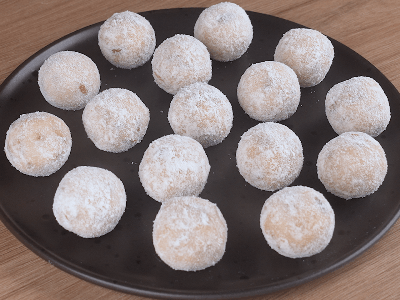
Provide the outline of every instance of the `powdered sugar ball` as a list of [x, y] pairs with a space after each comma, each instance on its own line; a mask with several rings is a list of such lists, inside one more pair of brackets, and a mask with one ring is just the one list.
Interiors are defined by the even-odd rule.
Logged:
[[247, 182], [253, 186], [262, 190], [273, 191], [284, 187], [292, 183], [299, 175], [303, 165], [303, 150], [301, 142], [297, 135], [287, 127], [279, 123], [265, 122], [257, 125], [251, 128], [243, 134], [239, 142], [236, 154], [237, 167], [240, 173]]
[[319, 253], [325, 249], [330, 242], [332, 237], [335, 225], [335, 217], [334, 212], [330, 204], [321, 193], [311, 188], [303, 186], [293, 186], [291, 187], [286, 187], [270, 196], [265, 202], [260, 215], [260, 225], [264, 236], [271, 248], [280, 254], [287, 257], [294, 258], [308, 257]]
[[83, 108], [94, 96], [98, 94], [100, 87], [100, 75], [97, 66], [90, 58], [83, 54], [72, 51], [61, 51], [50, 56], [43, 64], [40, 68], [38, 74], [38, 82], [40, 90], [46, 101], [57, 108], [68, 110], [78, 110]]
[[334, 85], [327, 93], [325, 104], [326, 115], [328, 120], [335, 132], [339, 134], [351, 131], [364, 132], [374, 137], [376, 137], [386, 129], [391, 117], [390, 108], [388, 99], [380, 85], [373, 79], [369, 77], [359, 76], [347, 80]]
[[178, 34], [163, 41], [156, 49], [153, 56], [152, 63], [153, 76], [156, 83], [162, 89], [171, 94], [176, 94], [179, 89], [196, 82], [207, 82], [211, 79], [212, 73], [212, 65], [209, 53], [205, 45], [195, 38], [188, 35]]
[[274, 60], [285, 64], [292, 68], [298, 77], [299, 82], [301, 87], [309, 87], [317, 85], [324, 79], [330, 68], [334, 57], [334, 49], [330, 40], [324, 35], [316, 30], [304, 28], [295, 28], [286, 32], [280, 40], [275, 50]]
[[175, 197], [163, 203], [154, 221], [153, 228], [153, 243], [157, 254], [167, 265], [176, 270], [191, 271], [195, 271], [204, 269], [214, 265], [222, 258], [225, 251], [227, 236], [227, 225], [225, 220], [218, 207], [209, 201], [198, 197], [190, 196], [185, 197]]
[[194, 31], [194, 37], [198, 39], [206, 45], [212, 58], [219, 61], [232, 61], [241, 57], [247, 50], [253, 39], [253, 28], [250, 19], [244, 9], [236, 4], [228, 2], [224, 2], [210, 6], [202, 11], [195, 24]]
[[195, 140], [189, 137], [172, 134], [157, 139], [152, 142], [146, 150], [139, 166], [139, 178], [147, 194], [154, 199], [160, 202], [165, 201], [173, 197], [182, 196], [198, 196], [201, 192], [206, 184], [210, 168], [208, 158], [201, 144]]
[[27, 175], [34, 176], [49, 176], [58, 170], [64, 165], [68, 158], [72, 147], [72, 139], [70, 131], [68, 127], [63, 120], [56, 116], [46, 112], [35, 112], [22, 115], [15, 121], [11, 125], [7, 131], [4, 150], [7, 158], [14, 167], [21, 172]]
[[126, 195], [123, 183], [114, 173], [102, 168], [85, 166], [80, 166], [68, 172], [61, 180], [54, 196], [53, 209], [54, 214], [57, 221], [62, 227], [84, 238], [93, 238], [101, 236], [113, 230], [120, 220], [125, 210], [126, 204]]
[[267, 61], [251, 65], [242, 76], [238, 84], [237, 93], [239, 103], [243, 109], [250, 117], [259, 121], [268, 122], [273, 122], [287, 119], [295, 113], [300, 101], [300, 86], [296, 75], [293, 70], [281, 62]]
[[151, 57], [154, 51], [156, 44], [156, 38], [154, 29], [147, 19], [136, 13], [129, 11], [124, 11], [126, 12], [115, 13], [102, 24], [98, 33], [98, 43], [101, 51], [104, 56], [110, 63], [119, 68], [130, 69], [141, 66], [147, 62]]
[[324, 146], [318, 156], [317, 163], [317, 167], [318, 177], [328, 191], [337, 196], [346, 199], [357, 198], [364, 197], [373, 193], [380, 187], [383, 182], [387, 172], [387, 161], [385, 153], [380, 143], [367, 134], [360, 132], [346, 132], [331, 140]]
[[150, 118], [150, 114], [149, 110], [146, 106], [136, 94], [128, 90], [119, 88], [110, 88], [100, 93], [89, 102], [83, 111], [82, 118], [85, 130], [88, 136], [99, 150], [117, 153], [127, 151], [141, 141], [147, 130]]
[[204, 148], [221, 143], [229, 133], [232, 127], [233, 117], [233, 113], [231, 104], [225, 95], [218, 89], [206, 83], [199, 82], [180, 89], [171, 102], [168, 114], [168, 119], [173, 131], [177, 134], [188, 136], [198, 141]]

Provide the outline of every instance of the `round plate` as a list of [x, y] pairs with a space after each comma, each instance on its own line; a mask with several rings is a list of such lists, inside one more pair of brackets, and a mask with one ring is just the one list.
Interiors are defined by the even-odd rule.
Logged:
[[[279, 40], [285, 32], [300, 25], [275, 17], [258, 13], [248, 12], [254, 28], [254, 39], [247, 52], [237, 61], [225, 63], [213, 61], [213, 77], [209, 83], [222, 91], [232, 103], [234, 114], [234, 123], [231, 133], [221, 144], [205, 149], [211, 164], [209, 180], [200, 196], [217, 204], [228, 223], [228, 238], [225, 255], [215, 266], [196, 272], [174, 271], [161, 261], [155, 253], [152, 242], [152, 224], [161, 204], [147, 196], [138, 179], [138, 166], [144, 152], [151, 141], [164, 135], [173, 133], [166, 118], [172, 97], [154, 83], [150, 62], [136, 69], [126, 70], [115, 68], [102, 56], [97, 43], [97, 33], [101, 24], [95, 24], [73, 33], [51, 44], [31, 57], [14, 71], [3, 83], [0, 90], [0, 132], [2, 149], [8, 126], [22, 114], [37, 111], [47, 111], [63, 119], [70, 128], [74, 142], [69, 159], [61, 169], [49, 177], [36, 178], [24, 175], [12, 167], [4, 154], [0, 156], [0, 217], [9, 230], [30, 249], [50, 263], [76, 276], [97, 284], [124, 292], [153, 297], [170, 297], [184, 299], [227, 299], [264, 294], [303, 283], [327, 273], [348, 262], [376, 242], [398, 220], [400, 207], [398, 181], [400, 177], [399, 143], [400, 113], [399, 94], [392, 84], [371, 64], [352, 50], [334, 40], [335, 56], [332, 66], [324, 81], [315, 87], [302, 89], [301, 101], [297, 112], [289, 119], [281, 122], [293, 130], [302, 141], [304, 150], [304, 166], [299, 177], [292, 185], [310, 186], [323, 193], [332, 205], [336, 215], [336, 226], [330, 245], [320, 254], [305, 259], [292, 259], [281, 256], [269, 247], [262, 234], [259, 224], [259, 218], [262, 206], [271, 193], [259, 190], [247, 184], [237, 170], [235, 156], [236, 148], [242, 134], [258, 122], [249, 118], [238, 105], [236, 90], [240, 77], [251, 64], [273, 59], [274, 50]], [[358, 75], [370, 76], [380, 83], [391, 103], [392, 119], [387, 129], [377, 139], [385, 149], [389, 165], [386, 180], [377, 192], [365, 198], [346, 201], [327, 193], [317, 176], [316, 159], [324, 144], [336, 136], [325, 117], [324, 102], [327, 91], [336, 83]], [[81, 119], [82, 111], [66, 111], [53, 107], [43, 99], [37, 83], [38, 70], [48, 56], [62, 50], [73, 50], [88, 55], [97, 65], [101, 75], [101, 90], [113, 87], [125, 88], [135, 92], [150, 109], [151, 120], [143, 142], [126, 152], [118, 154], [109, 153], [98, 150], [85, 134]], [[127, 194], [127, 208], [115, 230], [99, 238], [83, 239], [59, 226], [52, 212], [53, 197], [59, 182], [68, 171], [80, 165], [103, 167], [115, 173], [124, 183]], [[155, 29], [158, 44], [177, 33], [191, 35], [201, 8], [187, 8], [143, 12], [143, 16], [147, 18]]]

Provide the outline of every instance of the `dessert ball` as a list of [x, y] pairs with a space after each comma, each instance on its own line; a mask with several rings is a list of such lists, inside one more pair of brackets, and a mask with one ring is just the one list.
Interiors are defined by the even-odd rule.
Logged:
[[335, 132], [339, 134], [350, 131], [363, 132], [375, 137], [385, 130], [391, 118], [390, 108], [388, 99], [380, 85], [372, 78], [360, 76], [361, 77], [355, 77], [337, 84], [332, 87], [327, 94], [325, 104], [326, 115], [328, 120]]
[[80, 166], [68, 172], [60, 182], [54, 197], [53, 210], [57, 222], [65, 229], [74, 233], [83, 238], [93, 238], [101, 236], [113, 230], [118, 223], [125, 210], [126, 204], [126, 195], [123, 183], [116, 175], [109, 171], [101, 168], [84, 166]]
[[317, 163], [317, 167], [318, 177], [328, 191], [337, 196], [346, 199], [357, 198], [364, 197], [373, 193], [380, 187], [386, 175], [388, 166], [385, 153], [379, 142], [367, 134], [360, 132], [346, 132], [331, 140], [324, 146], [318, 156]]
[[324, 35], [316, 30], [303, 28], [297, 28], [290, 30], [283, 35], [275, 49], [274, 60], [285, 64], [292, 68], [298, 77], [299, 82], [301, 87], [309, 87], [317, 85], [324, 79], [330, 68], [334, 57], [334, 49], [330, 40]]
[[241, 175], [251, 185], [259, 189], [269, 191], [274, 191], [282, 188], [292, 183], [299, 175], [303, 165], [303, 150], [301, 142], [297, 135], [287, 127], [279, 123], [268, 122], [261, 123], [251, 128], [243, 134], [239, 142], [236, 154], [237, 166]]
[[227, 2], [223, 2], [211, 6], [202, 11], [195, 24], [194, 31], [194, 37], [198, 39], [205, 44], [212, 58], [219, 61], [232, 61], [241, 57], [247, 50], [252, 41], [253, 35], [253, 28], [250, 20], [244, 9], [236, 4]]
[[221, 91], [214, 87], [205, 83], [198, 82], [186, 87], [180, 89], [171, 102], [168, 114], [168, 119], [173, 131], [177, 134], [188, 136], [198, 141], [204, 148], [221, 143], [228, 135], [232, 127], [233, 117], [233, 113], [231, 104], [225, 95]]
[[58, 170], [64, 165], [68, 158], [72, 147], [72, 139], [70, 131], [68, 127], [63, 120], [47, 112], [35, 112], [22, 115], [15, 121], [11, 125], [7, 131], [4, 150], [7, 158], [15, 168], [24, 174], [37, 177], [40, 176], [49, 176]]
[[210, 168], [208, 158], [201, 144], [195, 140], [189, 137], [172, 134], [157, 139], [152, 142], [146, 150], [139, 166], [139, 178], [147, 194], [154, 199], [160, 202], [165, 201], [173, 197], [182, 196], [198, 196], [203, 189], [207, 181]]
[[124, 11], [126, 12], [115, 13], [102, 24], [98, 33], [98, 43], [101, 51], [105, 58], [112, 64], [117, 67], [125, 69], [132, 69], [143, 65], [150, 59], [154, 51], [156, 44], [156, 36], [153, 28], [147, 19], [136, 13], [129, 11]]
[[204, 269], [214, 265], [221, 259], [224, 253], [227, 239], [227, 225], [225, 220], [218, 207], [209, 201], [195, 196], [189, 196], [185, 197], [175, 197], [163, 203], [153, 223], [153, 243], [157, 254], [167, 265], [176, 270], [189, 271], [195, 271]]
[[78, 110], [83, 108], [94, 96], [98, 94], [100, 87], [100, 75], [97, 66], [90, 58], [83, 54], [72, 51], [61, 51], [50, 56], [43, 64], [40, 68], [38, 74], [38, 82], [41, 93], [47, 102], [58, 108], [68, 110]]
[[150, 114], [149, 110], [146, 106], [136, 94], [128, 90], [119, 88], [111, 88], [100, 93], [89, 102], [83, 111], [82, 118], [85, 130], [88, 136], [93, 142], [97, 148], [104, 151], [117, 153], [127, 151], [142, 140], [147, 130], [150, 118]]
[[272, 249], [284, 256], [291, 258], [297, 258], [308, 257], [319, 253], [324, 250], [331, 240], [335, 225], [335, 217], [334, 212], [330, 204], [321, 193], [311, 188], [303, 186], [293, 186], [291, 187], [286, 187], [270, 196], [265, 202], [261, 212], [260, 221], [262, 232], [266, 240]]
[[270, 61], [253, 64], [249, 67], [242, 76], [238, 84], [237, 93], [239, 103], [245, 112], [252, 118], [259, 121], [268, 122], [273, 122], [287, 119], [295, 113], [300, 101], [300, 87], [297, 76], [291, 68], [282, 63]]
[[163, 41], [156, 49], [153, 56], [152, 63], [153, 76], [157, 85], [168, 93], [172, 94], [176, 94], [179, 89], [196, 82], [207, 82], [211, 79], [212, 73], [212, 65], [209, 52], [204, 44], [192, 36], [186, 35], [178, 34]]

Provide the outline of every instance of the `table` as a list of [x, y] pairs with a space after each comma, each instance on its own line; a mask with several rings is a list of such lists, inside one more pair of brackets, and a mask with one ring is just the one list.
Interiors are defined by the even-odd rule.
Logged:
[[[253, 0], [247, 1], [239, 0], [234, 2], [248, 10], [272, 15], [296, 22], [320, 31], [353, 49], [372, 63], [399, 89], [400, 85], [400, 76], [397, 67], [400, 63], [400, 2], [393, 0], [380, 1], [352, 0], [321, 0], [317, 1], [301, 0]], [[12, 1], [2, 0], [0, 6], [0, 84], [20, 64], [30, 56], [51, 42], [85, 26], [105, 20], [114, 13], [126, 10], [137, 12], [159, 9], [181, 7], [206, 7], [219, 2], [207, 0], [166, 0], [162, 1], [126, 0], [110, 1], [96, 0], [39, 0], [35, 1], [21, 0]], [[382, 239], [363, 254], [347, 265], [323, 277], [303, 285], [252, 299], [381, 299], [396, 298], [400, 293], [400, 286], [397, 278], [400, 273], [400, 222], [397, 222]], [[37, 256], [17, 240], [0, 221], [0, 299], [7, 299], [149, 299], [116, 292], [87, 282], [63, 272]]]

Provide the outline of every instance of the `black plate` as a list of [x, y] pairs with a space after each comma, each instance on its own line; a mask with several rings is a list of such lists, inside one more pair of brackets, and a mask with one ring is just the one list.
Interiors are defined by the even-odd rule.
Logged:
[[[59, 171], [49, 177], [37, 178], [23, 175], [11, 166], [4, 154], [0, 156], [0, 217], [9, 230], [24, 244], [42, 258], [61, 269], [86, 280], [112, 289], [145, 296], [202, 299], [231, 298], [260, 295], [300, 284], [325, 274], [348, 262], [374, 244], [398, 220], [400, 207], [398, 184], [400, 176], [399, 144], [400, 112], [400, 95], [391, 83], [371, 64], [352, 50], [334, 40], [335, 56], [332, 67], [324, 81], [315, 87], [302, 89], [301, 101], [297, 112], [289, 119], [283, 122], [299, 136], [303, 144], [305, 161], [300, 177], [291, 185], [305, 185], [315, 188], [327, 197], [336, 214], [336, 226], [331, 243], [322, 253], [305, 259], [292, 259], [284, 257], [271, 250], [263, 237], [259, 224], [259, 217], [264, 201], [272, 194], [247, 185], [236, 168], [235, 153], [240, 136], [247, 130], [258, 123], [247, 116], [238, 105], [236, 90], [240, 77], [251, 64], [273, 59], [274, 50], [281, 36], [289, 29], [302, 26], [285, 20], [264, 14], [249, 12], [254, 29], [254, 39], [247, 53], [236, 61], [227, 63], [213, 62], [213, 76], [210, 83], [225, 93], [232, 103], [234, 114], [234, 125], [230, 134], [222, 144], [205, 149], [211, 164], [209, 180], [201, 196], [217, 204], [225, 217], [229, 228], [226, 253], [216, 266], [197, 272], [173, 271], [157, 257], [152, 244], [152, 223], [161, 204], [146, 195], [138, 178], [138, 167], [145, 149], [152, 140], [172, 132], [167, 120], [168, 109], [172, 96], [159, 89], [153, 81], [150, 62], [134, 70], [117, 69], [104, 59], [97, 44], [97, 34], [100, 23], [79, 30], [51, 44], [28, 59], [7, 78], [0, 88], [0, 125], [1, 149], [9, 126], [20, 114], [38, 111], [46, 111], [61, 117], [70, 128], [73, 139], [72, 151], [68, 161]], [[380, 83], [391, 102], [392, 118], [388, 128], [377, 139], [386, 151], [389, 166], [387, 177], [378, 191], [369, 197], [346, 201], [327, 193], [316, 174], [316, 158], [324, 144], [336, 136], [324, 115], [324, 101], [327, 91], [336, 83], [358, 75], [370, 76]], [[147, 134], [141, 143], [125, 153], [113, 154], [98, 150], [86, 136], [81, 120], [82, 111], [73, 112], [57, 109], [48, 104], [41, 95], [37, 82], [38, 70], [45, 59], [60, 50], [74, 50], [90, 56], [100, 69], [102, 83], [101, 90], [113, 87], [125, 88], [134, 91], [150, 109], [151, 119]], [[60, 180], [71, 169], [81, 165], [103, 167], [115, 173], [124, 183], [128, 198], [126, 211], [115, 230], [104, 236], [93, 239], [83, 239], [61, 228], [52, 214], [53, 196]], [[153, 11], [142, 13], [154, 27], [158, 45], [165, 39], [179, 33], [192, 35], [195, 22], [202, 8], [190, 8]]]

